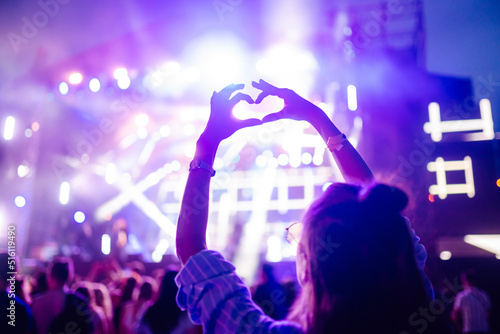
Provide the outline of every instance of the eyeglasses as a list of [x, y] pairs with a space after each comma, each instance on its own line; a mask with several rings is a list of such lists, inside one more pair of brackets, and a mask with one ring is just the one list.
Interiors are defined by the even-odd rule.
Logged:
[[303, 228], [303, 223], [297, 221], [292, 224], [288, 227], [286, 229], [286, 240], [292, 245], [296, 247], [299, 245], [300, 240], [302, 236]]

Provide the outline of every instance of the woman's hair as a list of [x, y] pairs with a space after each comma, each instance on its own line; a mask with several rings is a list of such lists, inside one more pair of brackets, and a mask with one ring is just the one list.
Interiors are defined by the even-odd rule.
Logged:
[[305, 273], [302, 290], [293, 307], [288, 319], [299, 322], [307, 333], [398, 333], [409, 326], [408, 319], [410, 315], [429, 302], [425, 286], [414, 255], [414, 246], [406, 220], [400, 213], [406, 206], [408, 198], [401, 190], [380, 184], [366, 190], [352, 185], [336, 183], [328, 188], [321, 198], [315, 201], [307, 211], [303, 220], [304, 228], [297, 256], [305, 257]]

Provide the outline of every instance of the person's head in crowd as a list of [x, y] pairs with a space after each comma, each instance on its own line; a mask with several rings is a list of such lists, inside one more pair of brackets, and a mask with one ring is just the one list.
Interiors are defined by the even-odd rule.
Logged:
[[2, 292], [6, 289], [8, 285], [8, 281], [7, 281], [10, 277], [11, 276], [7, 273], [12, 271], [9, 267], [9, 262], [8, 260], [9, 256], [6, 252], [1, 252], [0, 255], [0, 289]]
[[137, 284], [137, 280], [135, 278], [131, 277], [126, 280], [123, 290], [122, 288], [121, 301], [122, 304], [127, 301], [132, 300], [133, 295]]
[[174, 329], [177, 326], [181, 312], [180, 308], [178, 307], [175, 299], [177, 294], [178, 288], [174, 280], [178, 272], [176, 271], [167, 271], [163, 277], [160, 287], [158, 298], [154, 303], [145, 313], [141, 322], [148, 326], [153, 333], [168, 333]]
[[61, 257], [57, 257], [52, 260], [48, 267], [47, 274], [48, 287], [53, 290], [57, 289], [61, 289], [70, 282], [72, 281], [74, 273], [74, 269], [73, 262], [71, 258]]
[[272, 265], [267, 263], [264, 263], [262, 266], [262, 280], [265, 282], [274, 282], [276, 279], [274, 275], [274, 269]]
[[108, 289], [104, 284], [100, 283], [92, 283], [92, 287], [94, 292], [95, 298], [95, 302], [96, 306], [100, 307], [103, 309], [104, 313], [109, 319], [112, 318], [113, 309], [112, 304], [111, 297]]
[[477, 287], [478, 283], [478, 279], [477, 272], [473, 269], [467, 269], [461, 273], [461, 282], [464, 287], [464, 288], [468, 288]]
[[141, 286], [139, 291], [138, 300], [145, 301], [152, 300], [156, 294], [157, 288], [156, 282], [152, 277], [144, 276], [143, 278], [143, 282]]
[[[428, 299], [423, 279], [419, 271], [415, 257], [411, 236], [405, 219], [400, 213], [405, 207], [408, 201], [407, 195], [398, 189], [383, 185], [377, 185], [366, 191], [354, 185], [336, 183], [330, 186], [321, 197], [312, 204], [305, 214], [301, 229], [295, 229], [297, 235], [293, 237], [298, 241], [297, 256], [297, 275], [303, 290], [295, 303], [289, 318], [298, 322], [309, 332], [324, 332], [349, 330], [356, 332], [357, 325], [362, 332], [366, 322], [388, 332], [406, 325], [410, 314], [426, 303]], [[369, 321], [360, 322], [355, 319], [365, 319]], [[386, 314], [392, 314], [390, 322]]]
[[39, 271], [33, 276], [33, 280], [34, 280], [32, 292], [31, 291], [32, 296], [35, 296], [48, 290], [47, 274], [45, 269]]
[[75, 292], [79, 294], [83, 297], [84, 297], [87, 302], [91, 303], [91, 302], [93, 299], [91, 295], [91, 293], [87, 285], [85, 284], [80, 284], [75, 290]]

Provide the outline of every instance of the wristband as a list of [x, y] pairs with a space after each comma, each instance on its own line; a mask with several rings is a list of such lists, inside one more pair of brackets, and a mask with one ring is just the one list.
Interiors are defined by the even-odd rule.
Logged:
[[342, 133], [343, 134], [336, 135], [338, 136], [329, 137], [327, 142], [327, 146], [330, 152], [337, 151], [341, 151], [339, 150], [343, 147], [343, 143], [347, 140], [346, 135]]
[[209, 172], [212, 178], [215, 175], [216, 171], [207, 163], [203, 161], [198, 159], [195, 159], [190, 163], [189, 168], [190, 173], [191, 171], [199, 169], [203, 169]]

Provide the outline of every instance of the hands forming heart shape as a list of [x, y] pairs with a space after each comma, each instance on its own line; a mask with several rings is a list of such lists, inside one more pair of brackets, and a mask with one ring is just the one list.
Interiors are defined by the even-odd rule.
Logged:
[[[247, 94], [240, 92], [231, 97], [233, 93], [244, 88], [245, 84], [232, 84], [224, 88], [219, 92], [214, 92], [211, 99], [211, 114], [204, 132], [205, 135], [212, 140], [221, 141], [240, 129], [286, 118], [296, 120], [301, 120], [313, 122], [324, 114], [321, 109], [299, 95], [292, 90], [285, 88], [279, 88], [268, 83], [260, 78], [259, 82], [253, 81], [252, 86], [262, 91], [255, 101]], [[280, 111], [272, 113], [267, 115], [261, 120], [255, 118], [243, 120], [236, 119], [232, 114], [233, 107], [240, 102], [245, 101], [250, 104], [259, 104], [268, 96], [276, 96], [284, 100], [285, 107]]]

